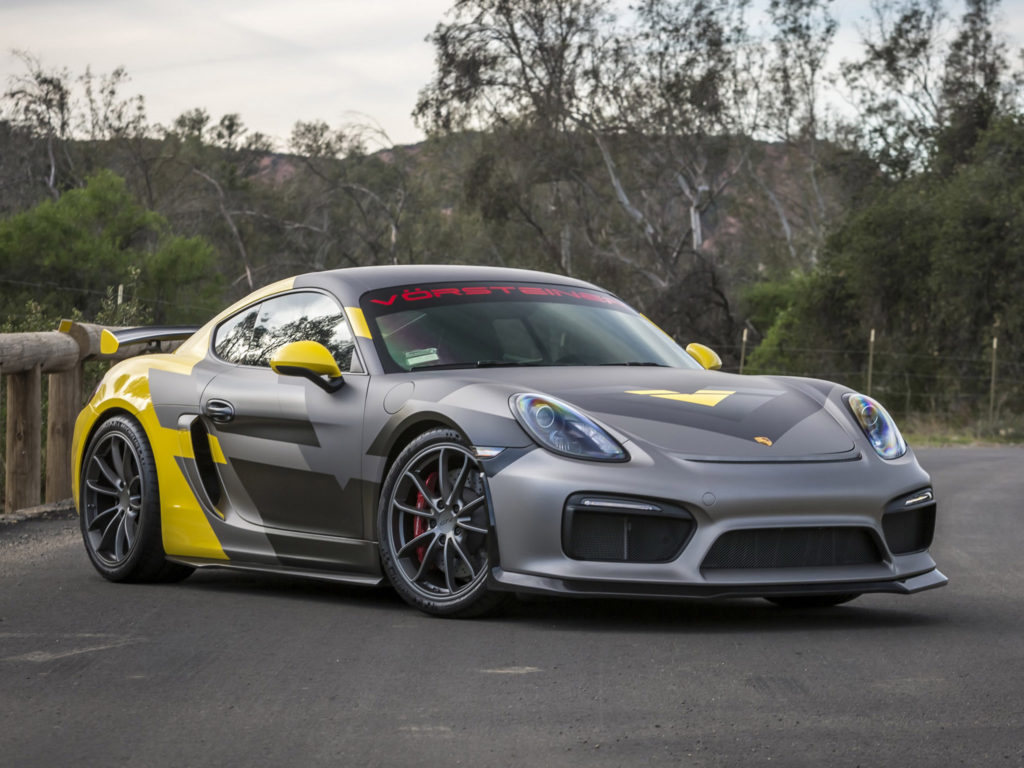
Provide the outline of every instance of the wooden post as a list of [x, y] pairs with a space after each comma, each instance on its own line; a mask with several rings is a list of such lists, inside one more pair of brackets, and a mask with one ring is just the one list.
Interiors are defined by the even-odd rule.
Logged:
[[45, 488], [44, 501], [48, 503], [64, 500], [71, 496], [71, 469], [70, 465], [71, 445], [75, 420], [81, 407], [82, 369], [79, 364], [67, 371], [48, 374], [48, 402]]
[[748, 329], [744, 328], [742, 333], [741, 350], [741, 354], [738, 373], [742, 374], [745, 360], [745, 354], [748, 338]]
[[37, 364], [28, 370], [7, 376], [8, 391], [6, 433], [5, 512], [9, 513], [40, 504], [41, 448], [42, 417], [41, 412], [41, 366]]
[[[146, 351], [143, 345], [127, 345], [112, 355], [102, 355], [100, 340], [102, 326], [61, 321], [59, 332], [45, 332], [0, 334], [0, 376], [6, 379], [8, 409], [6, 429], [5, 509], [9, 512], [39, 504], [41, 480], [41, 373], [51, 374], [48, 383], [49, 403], [47, 427], [47, 462], [46, 501], [59, 501], [70, 496], [70, 447], [75, 419], [82, 404], [81, 381], [81, 364], [86, 359], [120, 360]], [[166, 345], [165, 352], [176, 348], [181, 342], [172, 342]]]
[[[42, 423], [41, 402], [41, 374], [69, 371], [80, 366], [79, 345], [68, 335], [55, 332], [0, 334], [0, 372], [7, 380], [6, 464], [4, 493], [6, 512], [12, 512], [40, 504]], [[64, 461], [54, 460], [54, 466], [62, 465]], [[63, 432], [70, 433], [70, 427], [64, 427]], [[59, 448], [61, 438], [58, 434], [57, 440]]]
[[872, 388], [873, 366], [873, 360], [875, 340], [875, 330], [873, 327], [870, 332], [869, 343], [869, 354], [867, 376], [866, 389], [865, 394], [870, 396]]

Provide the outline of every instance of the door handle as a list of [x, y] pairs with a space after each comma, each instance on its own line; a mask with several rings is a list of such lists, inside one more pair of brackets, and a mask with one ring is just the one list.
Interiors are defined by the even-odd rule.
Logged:
[[234, 417], [234, 407], [229, 401], [213, 398], [208, 400], [204, 408], [205, 414], [211, 418], [211, 420], [217, 423], [223, 423], [230, 422]]

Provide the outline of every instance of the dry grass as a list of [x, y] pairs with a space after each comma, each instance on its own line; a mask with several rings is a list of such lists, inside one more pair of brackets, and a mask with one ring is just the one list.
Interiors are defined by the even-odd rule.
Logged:
[[960, 420], [937, 414], [912, 414], [899, 420], [900, 428], [906, 439], [913, 446], [956, 446], [1024, 443], [1024, 416], [997, 417], [991, 424], [987, 418], [968, 421]]

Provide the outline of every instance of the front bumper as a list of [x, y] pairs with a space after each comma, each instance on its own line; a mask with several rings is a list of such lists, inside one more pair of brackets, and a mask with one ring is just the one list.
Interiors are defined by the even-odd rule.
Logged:
[[[907, 594], [943, 586], [948, 581], [926, 550], [896, 555], [888, 548], [881, 521], [889, 502], [930, 485], [930, 480], [911, 453], [893, 462], [863, 455], [849, 461], [763, 464], [694, 461], [630, 444], [631, 462], [616, 465], [572, 460], [538, 449], [487, 468], [498, 550], [491, 576], [492, 588], [509, 591], [609, 597], [732, 597], [884, 592]], [[680, 553], [666, 562], [611, 562], [568, 557], [563, 544], [563, 511], [568, 497], [581, 493], [660, 500], [679, 505], [693, 516], [694, 530]], [[756, 568], [701, 568], [717, 539], [730, 531], [775, 529], [858, 529], [873, 539], [879, 552], [876, 561], [847, 565]]]

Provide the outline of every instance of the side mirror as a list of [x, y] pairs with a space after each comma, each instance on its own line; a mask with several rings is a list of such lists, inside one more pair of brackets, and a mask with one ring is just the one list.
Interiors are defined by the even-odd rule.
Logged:
[[298, 341], [286, 344], [274, 352], [270, 360], [271, 369], [280, 375], [293, 376], [300, 376], [308, 379], [330, 393], [338, 391], [344, 384], [342, 374], [334, 358], [326, 347], [316, 341]]
[[723, 364], [718, 354], [708, 347], [702, 344], [696, 343], [691, 343], [684, 350], [699, 363], [704, 368], [708, 370], [719, 370]]

